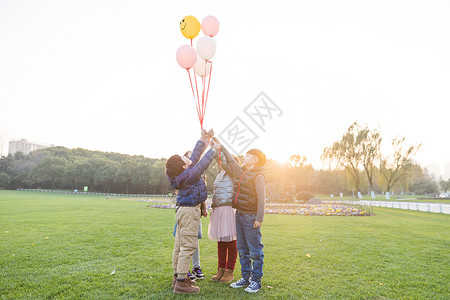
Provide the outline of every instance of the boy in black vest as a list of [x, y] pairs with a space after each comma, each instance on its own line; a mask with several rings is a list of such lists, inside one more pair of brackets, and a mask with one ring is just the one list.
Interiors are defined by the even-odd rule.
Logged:
[[[266, 161], [266, 157], [263, 152], [257, 149], [249, 150], [243, 160], [242, 168], [235, 160], [222, 144], [221, 148], [233, 173], [233, 177], [238, 181], [236, 195], [232, 206], [236, 208], [236, 218], [237, 248], [240, 260], [242, 278], [229, 286], [235, 288], [246, 287], [245, 291], [251, 293], [257, 293], [261, 288], [261, 279], [263, 272], [264, 257], [261, 230], [264, 215], [266, 191], [265, 186], [264, 166]], [[217, 141], [214, 137], [213, 143]]]

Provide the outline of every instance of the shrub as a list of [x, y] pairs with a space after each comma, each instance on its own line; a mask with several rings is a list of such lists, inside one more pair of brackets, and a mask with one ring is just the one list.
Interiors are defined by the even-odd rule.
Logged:
[[314, 197], [314, 196], [311, 192], [307, 191], [302, 191], [297, 194], [296, 199], [302, 201], [308, 201], [309, 199]]

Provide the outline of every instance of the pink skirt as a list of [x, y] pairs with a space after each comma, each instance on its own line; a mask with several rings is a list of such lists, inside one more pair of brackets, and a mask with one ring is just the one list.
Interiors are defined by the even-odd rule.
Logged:
[[208, 235], [209, 239], [214, 240], [220, 242], [228, 242], [236, 240], [235, 210], [230, 206], [220, 206], [215, 208], [214, 208], [211, 214], [210, 219], [208, 231]]

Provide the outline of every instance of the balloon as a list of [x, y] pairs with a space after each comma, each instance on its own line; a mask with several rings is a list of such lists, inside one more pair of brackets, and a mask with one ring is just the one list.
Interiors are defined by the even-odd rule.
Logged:
[[197, 54], [194, 48], [188, 45], [184, 45], [180, 47], [179, 47], [176, 53], [176, 58], [178, 63], [182, 68], [187, 69], [193, 68], [197, 60]]
[[218, 20], [216, 17], [212, 16], [207, 16], [202, 20], [201, 25], [202, 32], [206, 35], [212, 37], [216, 35], [218, 33], [220, 25]]
[[186, 38], [191, 39], [195, 38], [198, 34], [200, 31], [201, 26], [200, 23], [195, 17], [191, 16], [185, 16], [180, 23], [180, 29], [182, 33]]
[[205, 60], [209, 60], [215, 55], [216, 49], [216, 44], [212, 37], [206, 36], [202, 36], [197, 42], [196, 47], [198, 55]]
[[209, 63], [206, 61], [200, 58], [198, 58], [196, 63], [194, 67], [194, 70], [197, 76], [202, 77], [206, 77], [210, 75], [211, 63]]

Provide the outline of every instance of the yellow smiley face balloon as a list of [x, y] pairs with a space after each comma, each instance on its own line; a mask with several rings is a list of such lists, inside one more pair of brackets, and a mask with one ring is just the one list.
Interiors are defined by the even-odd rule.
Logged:
[[185, 16], [180, 23], [180, 29], [182, 33], [185, 37], [189, 39], [193, 39], [199, 34], [201, 27], [200, 23], [195, 17], [191, 16]]

